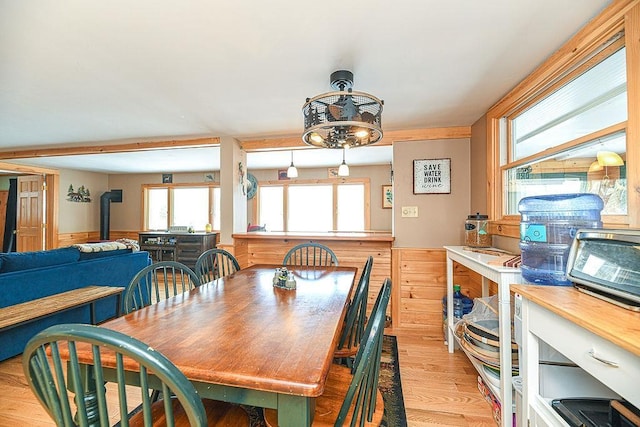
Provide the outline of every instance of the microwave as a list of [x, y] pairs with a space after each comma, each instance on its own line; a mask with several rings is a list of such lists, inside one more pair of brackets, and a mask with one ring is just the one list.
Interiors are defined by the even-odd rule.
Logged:
[[571, 246], [567, 262], [567, 277], [575, 286], [578, 290], [631, 310], [640, 311], [640, 230], [622, 229], [579, 229], [576, 234]]

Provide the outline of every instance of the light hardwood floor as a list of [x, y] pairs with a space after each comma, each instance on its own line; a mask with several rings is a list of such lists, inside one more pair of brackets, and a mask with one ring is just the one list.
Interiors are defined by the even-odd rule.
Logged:
[[[462, 352], [458, 351], [454, 355], [449, 354], [442, 340], [427, 337], [418, 330], [400, 330], [387, 331], [398, 337], [399, 356], [404, 398], [409, 427], [442, 426], [495, 426], [489, 404], [482, 397], [477, 388], [477, 373]], [[20, 356], [0, 363], [0, 427], [43, 426], [52, 426], [53, 424], [30, 390], [23, 375]]]

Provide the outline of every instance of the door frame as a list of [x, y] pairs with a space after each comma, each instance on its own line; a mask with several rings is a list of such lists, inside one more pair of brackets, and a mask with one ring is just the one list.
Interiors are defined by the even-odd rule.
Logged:
[[31, 175], [43, 175], [47, 190], [45, 206], [44, 207], [47, 226], [45, 232], [45, 249], [51, 249], [57, 248], [58, 244], [59, 216], [58, 217], [59, 201], [59, 170], [31, 166], [12, 164], [13, 163], [0, 162], [0, 169], [18, 174]]

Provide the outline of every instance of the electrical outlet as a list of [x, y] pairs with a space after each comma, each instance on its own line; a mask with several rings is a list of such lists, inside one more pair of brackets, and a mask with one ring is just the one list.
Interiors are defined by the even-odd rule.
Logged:
[[402, 217], [418, 217], [418, 207], [416, 206], [403, 206], [401, 209], [401, 213]]

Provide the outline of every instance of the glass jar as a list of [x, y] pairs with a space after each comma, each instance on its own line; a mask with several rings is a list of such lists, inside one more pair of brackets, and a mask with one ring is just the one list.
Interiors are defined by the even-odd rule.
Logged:
[[467, 219], [465, 222], [465, 245], [471, 247], [476, 247], [483, 248], [492, 246], [492, 240], [491, 236], [488, 232], [488, 216], [477, 213], [474, 215], [468, 215]]

